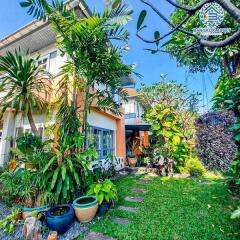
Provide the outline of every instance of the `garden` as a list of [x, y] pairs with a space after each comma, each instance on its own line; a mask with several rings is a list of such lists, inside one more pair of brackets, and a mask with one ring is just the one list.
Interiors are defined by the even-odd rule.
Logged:
[[[133, 10], [121, 1], [107, 1], [105, 11], [101, 13], [94, 13], [88, 18], [78, 18], [77, 14], [62, 1], [54, 0], [22, 0], [21, 7], [37, 20], [49, 22], [57, 37], [57, 49], [68, 59], [61, 68], [61, 78], [55, 90], [51, 82], [54, 77], [39, 64], [40, 56], [33, 58], [28, 52], [24, 53], [19, 49], [0, 57], [0, 73], [4, 76], [0, 84], [0, 92], [7, 92], [1, 99], [1, 118], [10, 108], [15, 115], [20, 114], [27, 117], [31, 130], [26, 132], [19, 131], [15, 144], [11, 144], [9, 161], [0, 169], [0, 239], [53, 239], [130, 239], [172, 239], [227, 240], [240, 238], [240, 110], [239, 102], [240, 84], [240, 73], [239, 40], [218, 48], [209, 59], [208, 54], [198, 54], [202, 47], [194, 49], [187, 55], [175, 48], [191, 51], [184, 44], [195, 46], [194, 35], [185, 41], [184, 31], [177, 31], [185, 22], [186, 28], [190, 29], [197, 24], [197, 18], [193, 17], [192, 21], [188, 22], [189, 16], [182, 24], [182, 18], [186, 13], [176, 5], [176, 9], [170, 17], [175, 26], [179, 25], [172, 33], [171, 39], [165, 44], [168, 52], [181, 65], [189, 66], [193, 72], [209, 70], [213, 72], [221, 65], [221, 73], [214, 91], [211, 110], [205, 113], [200, 113], [199, 109], [201, 94], [197, 92], [192, 92], [184, 85], [170, 79], [162, 73], [160, 81], [150, 85], [142, 84], [137, 91], [138, 99], [144, 110], [142, 117], [150, 126], [149, 144], [142, 146], [137, 139], [125, 161], [125, 167], [119, 171], [116, 166], [116, 156], [109, 152], [104, 165], [97, 161], [100, 149], [96, 149], [96, 140], [90, 130], [88, 119], [92, 106], [100, 111], [109, 112], [117, 116], [122, 116], [121, 103], [114, 101], [113, 94], [127, 101], [127, 94], [122, 85], [122, 78], [131, 75], [141, 78], [132, 65], [124, 64], [122, 60], [130, 35], [124, 26], [131, 20]], [[33, 116], [34, 112], [43, 113], [50, 119], [54, 118], [55, 124], [47, 127], [48, 140], [44, 139], [40, 136]], [[145, 27], [144, 22], [149, 13], [144, 9], [139, 16], [136, 29], [138, 37], [144, 40], [140, 33]], [[154, 54], [161, 50], [159, 43], [162, 36], [156, 31], [152, 42], [156, 48], [147, 50]], [[230, 14], [226, 21], [228, 26], [235, 26]], [[96, 85], [105, 86], [94, 91]], [[52, 96], [51, 101], [42, 96]], [[183, 1], [190, 5], [191, 1]]]

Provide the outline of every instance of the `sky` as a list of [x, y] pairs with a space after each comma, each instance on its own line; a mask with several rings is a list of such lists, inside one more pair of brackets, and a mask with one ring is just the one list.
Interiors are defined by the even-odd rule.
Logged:
[[[133, 19], [126, 26], [130, 34], [129, 44], [130, 49], [124, 56], [124, 62], [128, 64], [136, 64], [136, 68], [135, 71], [143, 75], [143, 79], [135, 78], [138, 83], [136, 87], [139, 87], [142, 82], [148, 85], [160, 81], [160, 74], [167, 74], [167, 80], [175, 80], [180, 83], [187, 85], [188, 90], [197, 92], [204, 93], [204, 97], [201, 97], [201, 106], [205, 106], [200, 110], [205, 111], [209, 109], [211, 105], [210, 101], [219, 73], [206, 73], [190, 74], [187, 68], [183, 67], [178, 67], [175, 60], [165, 53], [160, 53], [153, 55], [147, 51], [143, 50], [146, 48], [151, 48], [151, 46], [143, 42], [136, 37], [136, 27], [139, 14], [143, 9], [149, 10], [145, 5], [138, 0], [125, 0], [126, 3], [133, 8], [134, 12], [132, 17]], [[27, 13], [26, 9], [21, 8], [19, 5], [20, 0], [1, 0], [0, 15], [0, 39], [15, 31], [32, 20], [32, 18]], [[167, 25], [163, 22], [153, 12], [149, 11], [146, 19], [147, 31], [144, 32], [144, 36], [151, 39], [155, 30], [159, 30], [161, 34], [167, 33], [169, 29]], [[151, 0], [164, 12], [165, 16], [169, 16], [173, 10], [173, 8], [163, 0]], [[84, 0], [92, 11], [94, 8], [100, 12], [104, 10], [104, 0]]]

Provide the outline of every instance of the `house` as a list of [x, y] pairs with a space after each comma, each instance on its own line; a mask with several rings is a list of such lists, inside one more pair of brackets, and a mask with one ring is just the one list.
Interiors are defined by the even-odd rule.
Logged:
[[[28, 50], [33, 57], [40, 54], [39, 64], [40, 64], [53, 75], [52, 86], [54, 87], [61, 77], [59, 73], [61, 67], [67, 59], [67, 56], [62, 56], [56, 46], [56, 35], [48, 22], [33, 21], [5, 38], [0, 40], [0, 55], [4, 55], [8, 51], [13, 51], [20, 48], [22, 52]], [[123, 162], [126, 156], [125, 141], [125, 121], [124, 116], [116, 116], [111, 113], [100, 111], [93, 107], [88, 117], [88, 122], [90, 126], [90, 131], [95, 139], [95, 147], [99, 155], [99, 160], [104, 160], [108, 155], [110, 153], [117, 157], [119, 164], [123, 165]], [[12, 109], [8, 109], [5, 113], [2, 120], [0, 123], [0, 167], [9, 159], [9, 150], [11, 146], [13, 146], [16, 139], [20, 133], [30, 131], [30, 126], [27, 118], [22, 116], [19, 112], [15, 117]], [[49, 119], [46, 113], [34, 113], [34, 120], [40, 135], [43, 138], [49, 138], [47, 129], [51, 126], [55, 124], [54, 115], [57, 113], [53, 112], [53, 116]], [[86, 5], [82, 2], [72, 0], [69, 1], [70, 7], [74, 9], [76, 13], [79, 17], [87, 17], [91, 15]], [[132, 81], [129, 77], [123, 80], [123, 86], [131, 85]], [[116, 101], [119, 101], [118, 97], [116, 96]]]
[[122, 101], [122, 105], [124, 109], [125, 117], [125, 127], [126, 143], [126, 147], [127, 155], [129, 155], [133, 153], [137, 156], [141, 154], [142, 150], [142, 147], [147, 147], [149, 143], [149, 130], [151, 126], [151, 125], [143, 121], [142, 116], [144, 112], [144, 109], [140, 102], [138, 97], [138, 93], [135, 88], [133, 88], [125, 87], [128, 97], [127, 96], [127, 101]]

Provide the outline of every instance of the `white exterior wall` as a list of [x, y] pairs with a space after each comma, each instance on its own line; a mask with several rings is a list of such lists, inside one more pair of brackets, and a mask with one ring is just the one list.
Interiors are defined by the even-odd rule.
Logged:
[[100, 127], [98, 128], [103, 128], [115, 131], [117, 130], [117, 127], [116, 120], [115, 120], [103, 115], [96, 112], [91, 112], [88, 116], [88, 124], [91, 126]]
[[[24, 132], [25, 131], [31, 128], [28, 120], [27, 117], [22, 117], [21, 113], [16, 115], [15, 117], [13, 112], [5, 112], [3, 120], [3, 124], [2, 139], [0, 143], [0, 166], [3, 166], [4, 162], [6, 162], [9, 158], [10, 139], [16, 140], [15, 139], [16, 133], [16, 129], [22, 127]], [[52, 119], [49, 120], [45, 114], [33, 114], [33, 117], [37, 128], [43, 128], [43, 136], [45, 136], [45, 126], [48, 125], [52, 125], [55, 123], [54, 116], [55, 116], [53, 113]]]

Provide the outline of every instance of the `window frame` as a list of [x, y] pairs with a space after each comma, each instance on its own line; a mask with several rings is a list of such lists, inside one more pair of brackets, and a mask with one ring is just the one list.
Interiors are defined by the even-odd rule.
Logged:
[[[90, 132], [90, 137], [94, 136], [94, 131], [96, 130], [100, 132], [100, 148], [96, 149], [99, 155], [97, 159], [98, 160], [102, 159], [106, 159], [109, 153], [110, 154], [116, 155], [114, 154], [115, 150], [115, 144], [114, 137], [115, 131], [111, 129], [107, 129], [99, 127], [91, 126], [89, 126], [88, 135]], [[108, 133], [109, 135], [107, 136], [111, 136], [111, 139], [107, 139], [107, 147], [104, 147], [104, 133]], [[87, 146], [89, 146], [89, 137], [87, 137]], [[110, 148], [108, 145], [110, 142]], [[106, 155], [105, 153], [106, 151]], [[95, 147], [95, 144], [94, 145]]]

